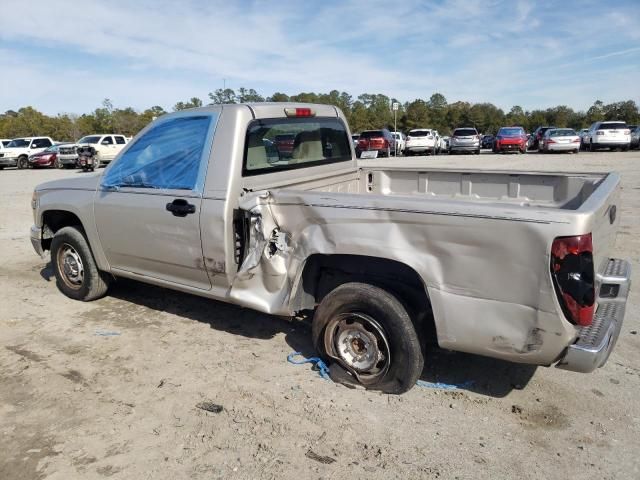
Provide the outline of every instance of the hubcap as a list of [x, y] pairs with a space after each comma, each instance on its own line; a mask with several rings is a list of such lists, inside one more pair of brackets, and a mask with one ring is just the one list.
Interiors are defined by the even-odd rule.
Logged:
[[355, 312], [338, 315], [330, 321], [326, 328], [324, 337], [325, 351], [345, 368], [355, 375], [361, 383], [373, 383], [383, 376], [387, 371], [391, 361], [389, 345], [384, 330], [378, 322], [368, 315]]
[[84, 277], [84, 269], [81, 257], [71, 245], [65, 243], [58, 251], [58, 269], [65, 283], [70, 287], [74, 289], [79, 289], [82, 285]]

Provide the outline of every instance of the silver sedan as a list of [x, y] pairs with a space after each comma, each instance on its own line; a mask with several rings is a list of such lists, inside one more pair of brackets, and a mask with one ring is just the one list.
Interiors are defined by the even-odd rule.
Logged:
[[557, 128], [555, 129], [550, 129], [545, 132], [541, 141], [541, 152], [548, 153], [554, 151], [558, 151], [578, 153], [580, 146], [580, 137], [575, 130], [567, 128]]

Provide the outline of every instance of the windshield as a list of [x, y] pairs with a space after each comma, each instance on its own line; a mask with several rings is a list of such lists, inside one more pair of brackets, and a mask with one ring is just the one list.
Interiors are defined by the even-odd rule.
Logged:
[[502, 128], [499, 130], [498, 135], [505, 136], [520, 136], [524, 134], [524, 132], [522, 128], [512, 127], [510, 128]]
[[100, 140], [101, 136], [85, 136], [78, 141], [79, 144], [98, 144]]
[[28, 147], [30, 143], [30, 141], [29, 140], [21, 139], [13, 139], [7, 146], [7, 148], [17, 148]]
[[429, 130], [413, 130], [409, 132], [409, 136], [414, 137], [422, 137], [426, 136], [431, 135], [431, 131]]
[[558, 137], [573, 136], [577, 136], [577, 134], [574, 130], [570, 129], [556, 129], [550, 131], [549, 134], [550, 137]]
[[605, 123], [601, 124], [598, 128], [598, 130], [611, 130], [626, 129], [628, 128], [625, 122], [612, 122], [610, 123]]
[[456, 129], [453, 134], [455, 136], [472, 136], [477, 135], [477, 131], [475, 129], [467, 128], [462, 128], [460, 129]]

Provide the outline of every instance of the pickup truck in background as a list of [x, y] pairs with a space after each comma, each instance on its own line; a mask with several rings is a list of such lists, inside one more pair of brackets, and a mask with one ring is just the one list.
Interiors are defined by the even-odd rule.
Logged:
[[93, 147], [96, 151], [95, 163], [98, 167], [106, 165], [113, 160], [124, 147], [128, 141], [124, 135], [112, 134], [96, 134], [86, 136], [77, 141], [76, 147], [87, 146]]
[[[394, 162], [356, 160], [346, 120], [339, 109], [325, 105], [263, 103], [212, 106], [164, 115], [142, 130], [102, 173], [42, 183], [33, 192], [31, 241], [38, 255], [49, 250], [58, 288], [70, 298], [88, 302], [106, 294], [113, 279], [125, 277], [247, 307], [269, 314], [293, 318], [311, 317], [313, 344], [331, 366], [357, 384], [391, 393], [401, 393], [411, 388], [423, 371], [424, 353], [436, 340], [440, 347], [517, 362], [589, 372], [605, 364], [621, 329], [630, 282], [630, 263], [610, 256], [620, 218], [620, 177], [614, 173], [575, 174], [410, 168]], [[288, 133], [294, 135], [293, 148], [283, 156], [274, 145], [276, 135]]]

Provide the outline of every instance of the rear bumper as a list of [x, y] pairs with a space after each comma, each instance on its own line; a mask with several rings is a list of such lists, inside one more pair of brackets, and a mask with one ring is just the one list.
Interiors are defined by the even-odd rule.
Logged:
[[502, 143], [500, 144], [496, 144], [495, 148], [496, 150], [501, 152], [510, 151], [520, 151], [518, 150], [524, 151], [525, 147], [525, 145], [520, 143], [508, 143], [506, 144]]
[[[569, 346], [563, 357], [556, 366], [562, 369], [585, 373], [591, 372], [605, 364], [617, 341], [623, 322], [630, 285], [631, 267], [629, 261], [618, 259], [611, 259], [604, 273], [598, 276], [601, 283], [598, 301], [598, 307], [592, 325], [580, 329], [576, 342]], [[612, 291], [616, 291], [616, 297], [611, 296]], [[604, 291], [607, 295], [606, 299], [602, 297]]]
[[450, 151], [465, 151], [467, 152], [476, 151], [480, 149], [480, 144], [475, 144], [477, 145], [450, 145], [449, 148]]
[[557, 143], [555, 144], [548, 144], [546, 148], [550, 151], [570, 151], [577, 150], [581, 147], [579, 143], [569, 143], [563, 144]]
[[592, 142], [594, 147], [601, 148], [616, 148], [628, 146], [630, 145], [630, 140], [624, 140], [616, 141], [618, 140], [611, 141], [613, 140], [608, 140], [604, 141], [596, 141]]

